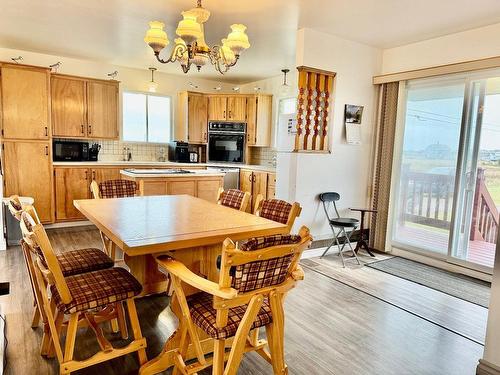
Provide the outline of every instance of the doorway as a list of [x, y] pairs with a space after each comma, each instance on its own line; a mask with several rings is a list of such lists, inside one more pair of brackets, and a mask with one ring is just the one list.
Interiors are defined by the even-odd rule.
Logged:
[[400, 150], [399, 179], [394, 200], [392, 240], [393, 245], [407, 250], [414, 251], [478, 270], [492, 272], [499, 222], [500, 194], [500, 72], [480, 75], [459, 75], [406, 82], [404, 127]]

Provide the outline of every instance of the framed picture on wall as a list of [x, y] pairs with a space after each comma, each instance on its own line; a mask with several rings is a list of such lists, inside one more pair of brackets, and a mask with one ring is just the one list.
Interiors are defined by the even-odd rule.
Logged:
[[360, 106], [347, 104], [345, 106], [345, 123], [356, 124], [361, 124], [363, 111], [364, 106]]

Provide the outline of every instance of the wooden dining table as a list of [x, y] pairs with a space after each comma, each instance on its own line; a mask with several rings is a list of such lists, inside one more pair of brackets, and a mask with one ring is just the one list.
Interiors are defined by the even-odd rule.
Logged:
[[[163, 195], [125, 198], [74, 200], [74, 206], [87, 218], [116, 246], [124, 252], [124, 260], [130, 271], [143, 286], [143, 295], [167, 292], [167, 277], [159, 271], [154, 256], [166, 254], [182, 262], [192, 271], [212, 281], [218, 282], [219, 272], [216, 265], [217, 257], [221, 254], [223, 241], [227, 238], [237, 241], [253, 237], [287, 233], [287, 227], [283, 224], [187, 195]], [[141, 367], [140, 374], [156, 374], [174, 365], [174, 351], [178, 346], [179, 337], [176, 330], [166, 342], [163, 350], [158, 356]], [[206, 337], [202, 343], [203, 350], [207, 353], [213, 352], [213, 341], [200, 330], [200, 337]], [[177, 319], [182, 315], [174, 302], [170, 306]], [[186, 296], [199, 292], [193, 288], [186, 288]]]

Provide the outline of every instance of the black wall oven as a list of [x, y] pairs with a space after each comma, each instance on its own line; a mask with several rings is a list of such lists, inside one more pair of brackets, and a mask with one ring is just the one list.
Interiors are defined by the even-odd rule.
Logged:
[[219, 162], [244, 163], [245, 149], [245, 134], [246, 124], [242, 123], [216, 122], [209, 122], [208, 133], [208, 162]]

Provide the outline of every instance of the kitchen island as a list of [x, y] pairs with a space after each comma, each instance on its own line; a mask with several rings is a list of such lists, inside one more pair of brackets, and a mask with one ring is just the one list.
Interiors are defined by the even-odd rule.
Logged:
[[216, 201], [219, 188], [223, 186], [224, 173], [198, 169], [125, 169], [120, 171], [122, 179], [132, 180], [138, 183], [140, 194], [145, 196], [158, 195], [178, 195], [185, 194], [193, 196], [213, 202]]

